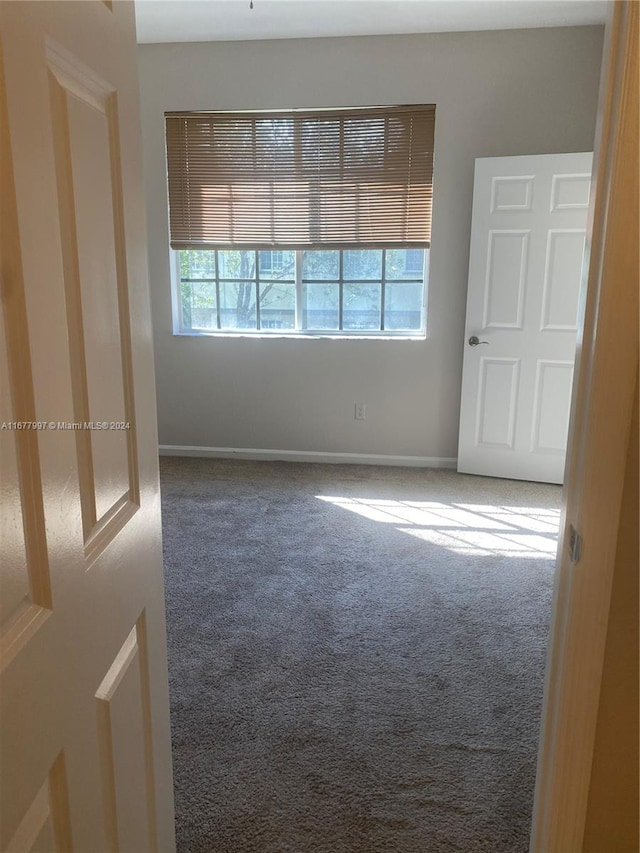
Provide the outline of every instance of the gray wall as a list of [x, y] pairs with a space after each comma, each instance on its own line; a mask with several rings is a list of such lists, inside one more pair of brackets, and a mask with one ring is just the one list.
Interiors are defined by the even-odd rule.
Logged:
[[[139, 54], [160, 444], [440, 457], [456, 457], [474, 159], [478, 157], [592, 150], [603, 31], [599, 26], [471, 33], [139, 46]], [[426, 341], [308, 340], [174, 337], [172, 332], [163, 123], [165, 109], [250, 109], [400, 104], [429, 103], [437, 104], [433, 225]], [[367, 421], [354, 421], [355, 401], [367, 403]]]

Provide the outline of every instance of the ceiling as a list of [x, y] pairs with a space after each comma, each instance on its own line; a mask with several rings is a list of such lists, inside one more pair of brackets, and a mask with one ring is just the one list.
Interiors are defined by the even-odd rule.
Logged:
[[392, 0], [259, 0], [253, 0], [253, 10], [249, 0], [135, 0], [139, 43], [270, 39], [360, 35], [395, 34], [585, 25], [605, 23], [608, 0]]

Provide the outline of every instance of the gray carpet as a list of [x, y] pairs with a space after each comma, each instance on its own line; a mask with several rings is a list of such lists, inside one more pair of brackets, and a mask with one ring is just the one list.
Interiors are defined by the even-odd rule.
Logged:
[[446, 471], [165, 458], [161, 461], [172, 727], [178, 849], [182, 853], [425, 853], [432, 851], [527, 851], [530, 824], [545, 651], [550, 608], [560, 488], [460, 475]]

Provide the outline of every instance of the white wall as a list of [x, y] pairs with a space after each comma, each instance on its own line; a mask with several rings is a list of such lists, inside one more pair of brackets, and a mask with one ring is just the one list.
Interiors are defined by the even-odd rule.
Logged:
[[[456, 457], [474, 159], [478, 157], [592, 150], [603, 31], [600, 26], [430, 35], [152, 45], [139, 46], [141, 92], [160, 444], [442, 457]], [[163, 116], [164, 110], [251, 109], [401, 104], [436, 103], [434, 210], [428, 307], [428, 333], [426, 341], [308, 340], [174, 337], [172, 333]], [[354, 421], [355, 401], [367, 403], [367, 421]]]

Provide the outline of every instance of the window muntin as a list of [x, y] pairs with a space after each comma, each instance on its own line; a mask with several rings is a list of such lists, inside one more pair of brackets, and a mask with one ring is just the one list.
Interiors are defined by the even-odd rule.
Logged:
[[178, 250], [178, 333], [215, 333], [333, 335], [356, 336], [387, 335], [424, 336], [425, 277], [429, 250], [392, 249], [274, 251], [270, 250]]

